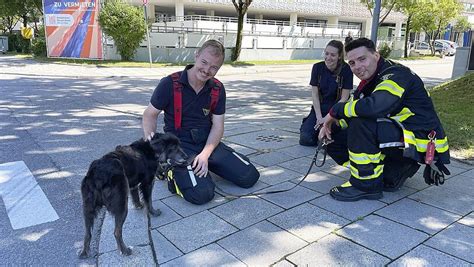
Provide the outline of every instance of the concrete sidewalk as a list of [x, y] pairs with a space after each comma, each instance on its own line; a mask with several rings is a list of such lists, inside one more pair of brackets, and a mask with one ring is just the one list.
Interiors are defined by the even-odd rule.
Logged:
[[[133, 255], [126, 257], [118, 253], [113, 235], [114, 220], [106, 213], [100, 233], [97, 260], [98, 265], [127, 266], [220, 266], [224, 265], [247, 266], [327, 266], [338, 265], [365, 266], [398, 265], [474, 266], [474, 166], [454, 161], [448, 167], [452, 174], [443, 186], [428, 186], [423, 182], [422, 169], [397, 192], [387, 193], [379, 200], [346, 203], [333, 200], [328, 194], [330, 188], [345, 182], [349, 176], [348, 171], [329, 160], [322, 168], [314, 168], [305, 181], [290, 191], [269, 195], [229, 199], [219, 194], [210, 203], [200, 206], [193, 205], [168, 192], [165, 182], [156, 181], [153, 196], [154, 206], [163, 212], [159, 217], [149, 218], [144, 211], [130, 208], [123, 232], [125, 243], [133, 247]], [[137, 68], [104, 68], [35, 63], [31, 61], [12, 59], [5, 65], [0, 65], [0, 73], [26, 87], [7, 93], [15, 100], [16, 118], [33, 129], [40, 147], [48, 148], [48, 154], [58, 167], [75, 174], [69, 183], [77, 184], [93, 158], [128, 138], [133, 139], [140, 131], [139, 117], [157, 79], [183, 67], [149, 69]], [[246, 155], [258, 166], [262, 177], [253, 188], [246, 190], [237, 188], [216, 176], [216, 184], [225, 191], [234, 194], [288, 188], [299, 182], [309, 167], [316, 149], [298, 146], [298, 131], [302, 116], [308, 109], [310, 101], [302, 99], [308, 95], [302, 88], [306, 85], [311, 65], [233, 67], [224, 65], [219, 74], [227, 88], [228, 100], [224, 142]], [[448, 79], [451, 58], [438, 61], [446, 71], [432, 70], [417, 62], [409, 62], [428, 84], [433, 85]], [[70, 138], [62, 137], [62, 143], [48, 141], [51, 134], [67, 131], [72, 126], [80, 133]], [[94, 149], [66, 153], [69, 146], [87, 147], [94, 140]], [[42, 120], [46, 126], [41, 127], [40, 117], [26, 116], [33, 112], [47, 114]], [[24, 97], [25, 92], [35, 93], [34, 97]], [[107, 135], [114, 127], [121, 130]], [[62, 122], [61, 129], [53, 128]]]

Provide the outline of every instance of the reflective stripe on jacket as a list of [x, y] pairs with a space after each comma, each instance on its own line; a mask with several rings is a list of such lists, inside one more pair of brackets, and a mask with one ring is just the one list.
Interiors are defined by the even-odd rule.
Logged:
[[434, 106], [428, 92], [427, 92], [421, 79], [407, 67], [381, 58], [377, 70], [377, 75], [360, 90], [358, 90], [350, 100], [345, 103], [336, 103], [333, 107], [333, 113], [339, 119], [349, 119], [353, 117], [376, 118], [389, 118], [398, 123], [403, 132], [405, 148], [404, 152], [404, 156], [423, 162], [427, 144], [429, 142], [428, 135], [432, 130], [436, 131], [436, 159], [445, 164], [449, 163], [449, 148], [448, 141], [440, 121], [435, 111]]

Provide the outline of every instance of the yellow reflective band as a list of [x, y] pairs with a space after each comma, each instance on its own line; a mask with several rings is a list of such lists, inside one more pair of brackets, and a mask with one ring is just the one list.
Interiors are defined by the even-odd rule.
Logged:
[[379, 84], [378, 84], [374, 91], [380, 91], [384, 90], [398, 97], [401, 97], [403, 94], [405, 90], [392, 80], [386, 80]]
[[345, 187], [349, 187], [353, 185], [348, 181], [346, 182], [340, 186], [344, 188]]
[[341, 119], [340, 118], [339, 123], [342, 129], [346, 129], [348, 126], [347, 122], [343, 119]]
[[356, 153], [349, 151], [349, 160], [357, 164], [364, 164], [375, 163], [379, 163], [381, 159], [381, 152], [375, 154], [357, 153]]
[[354, 100], [356, 101], [348, 101], [344, 106], [344, 115], [349, 118], [352, 117], [356, 117], [357, 115], [355, 111], [355, 106], [358, 101], [359, 100]]
[[347, 161], [343, 163], [342, 166], [345, 167], [349, 168], [350, 166], [350, 161]]
[[[404, 136], [404, 142], [415, 146], [418, 152], [426, 152], [429, 139], [423, 139], [415, 138], [414, 133], [405, 129], [403, 130]], [[446, 152], [449, 148], [447, 137], [446, 137], [442, 139], [436, 139], [435, 142], [435, 148], [436, 152], [441, 153], [442, 153]]]
[[399, 122], [402, 122], [409, 118], [411, 116], [415, 115], [410, 109], [405, 107], [397, 114], [396, 115], [391, 117], [393, 119]]
[[383, 169], [384, 165], [382, 164], [374, 168], [374, 172], [372, 175], [366, 176], [359, 176], [359, 172], [358, 171], [355, 167], [351, 166], [350, 167], [351, 171], [351, 175], [355, 178], [361, 180], [366, 180], [375, 179], [379, 177], [383, 172]]
[[173, 171], [171, 170], [169, 170], [167, 174], [167, 177], [168, 181], [174, 180], [172, 181], [175, 187], [176, 191], [176, 193], [180, 196], [184, 198], [183, 194], [182, 193], [173, 178]]

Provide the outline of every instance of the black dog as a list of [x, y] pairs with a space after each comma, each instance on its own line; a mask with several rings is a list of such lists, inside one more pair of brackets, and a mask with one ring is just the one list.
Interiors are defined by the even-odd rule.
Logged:
[[125, 245], [122, 236], [123, 225], [128, 213], [128, 193], [130, 192], [134, 206], [138, 208], [144, 207], [140, 201], [139, 191], [141, 191], [144, 205], [149, 213], [154, 216], [158, 216], [161, 212], [153, 208], [151, 199], [154, 179], [158, 166], [185, 166], [187, 162], [187, 156], [180, 146], [179, 138], [171, 134], [157, 134], [149, 141], [139, 140], [128, 146], [117, 146], [115, 150], [92, 162], [87, 173], [82, 182], [81, 189], [83, 204], [83, 211], [85, 226], [85, 233], [83, 249], [79, 256], [84, 259], [89, 256], [92, 226], [98, 211], [103, 205], [115, 218], [115, 227], [114, 234], [118, 248], [123, 255], [131, 255], [131, 249]]

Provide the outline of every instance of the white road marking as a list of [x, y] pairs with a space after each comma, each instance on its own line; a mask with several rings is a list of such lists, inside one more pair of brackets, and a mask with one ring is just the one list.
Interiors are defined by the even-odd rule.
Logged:
[[2, 197], [13, 229], [19, 229], [57, 220], [59, 217], [44, 193], [38, 184], [35, 178], [23, 161], [19, 161], [0, 164], [0, 197]]

